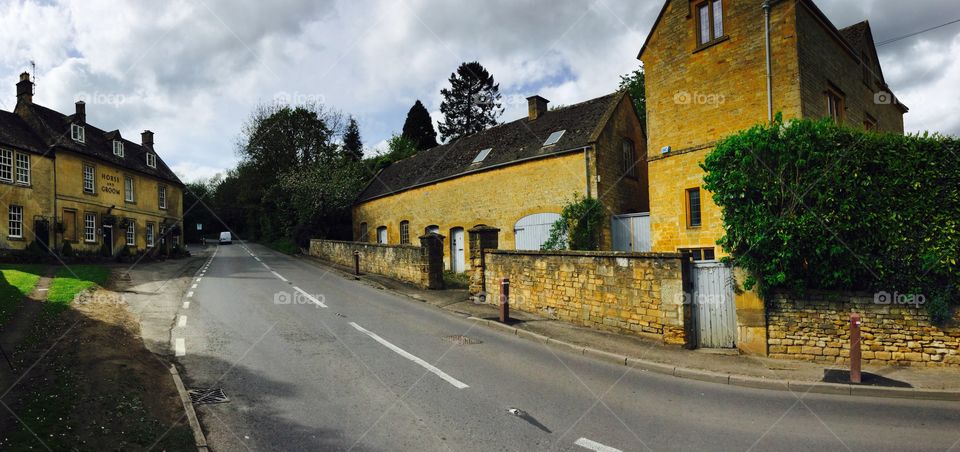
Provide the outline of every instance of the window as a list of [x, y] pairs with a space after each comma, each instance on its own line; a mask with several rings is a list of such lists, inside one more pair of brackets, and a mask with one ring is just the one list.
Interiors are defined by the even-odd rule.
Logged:
[[633, 141], [625, 138], [622, 142], [621, 162], [623, 175], [634, 178], [638, 178], [638, 172], [636, 164], [636, 155]]
[[8, 211], [8, 236], [14, 238], [22, 238], [23, 228], [23, 206], [10, 205]]
[[692, 228], [695, 227], [700, 227], [702, 223], [701, 209], [700, 188], [692, 188], [687, 190], [686, 189], [687, 209], [687, 226]]
[[147, 153], [146, 156], [146, 162], [148, 166], [152, 168], [156, 168], [157, 163], [156, 162], [156, 155], [151, 153]]
[[473, 164], [482, 162], [489, 154], [492, 150], [492, 148], [488, 148], [481, 150], [471, 163]]
[[85, 213], [84, 218], [84, 241], [92, 243], [96, 241], [96, 213]]
[[86, 193], [95, 193], [95, 169], [92, 165], [84, 164], [83, 167], [83, 191]]
[[565, 132], [565, 130], [562, 130], [551, 133], [543, 144], [544, 147], [553, 145], [558, 142]]
[[677, 250], [682, 254], [691, 254], [694, 261], [715, 260], [715, 253], [714, 248], [710, 247], [708, 248], [681, 248]]
[[410, 244], [409, 229], [409, 221], [404, 220], [400, 222], [399, 230], [400, 234], [400, 244]]
[[125, 191], [124, 193], [126, 202], [135, 202], [134, 182], [134, 178], [130, 176], [125, 176], [125, 185], [124, 183]]
[[71, 124], [71, 136], [74, 141], [81, 143], [85, 143], [85, 133], [84, 126], [77, 124]]
[[135, 237], [135, 223], [133, 219], [128, 219], [128, 226], [126, 232], [126, 245], [131, 246], [136, 246]]
[[113, 143], [113, 151], [114, 155], [121, 157], [124, 157], [124, 144], [122, 141], [118, 140], [114, 140]]
[[360, 222], [358, 241], [363, 242], [367, 242], [368, 240], [368, 227], [366, 222], [362, 222], [361, 224]]
[[836, 122], [839, 123], [844, 119], [844, 96], [840, 91], [830, 86], [825, 93], [827, 106], [827, 115]]
[[154, 227], [155, 227], [153, 223], [146, 223], [146, 246], [151, 249], [154, 245], [155, 236], [154, 238]]
[[31, 163], [29, 154], [21, 153], [16, 153], [16, 182], [19, 184], [29, 185], [31, 181], [30, 167]]
[[13, 158], [14, 152], [6, 149], [0, 149], [0, 180], [8, 182], [13, 182]]
[[877, 131], [877, 120], [869, 114], [865, 114], [865, 117], [863, 123], [865, 131]]
[[162, 185], [158, 185], [158, 203], [160, 209], [167, 209], [167, 199], [166, 186]]
[[710, 0], [697, 5], [698, 46], [703, 46], [719, 40], [724, 37], [722, 6], [722, 0]]

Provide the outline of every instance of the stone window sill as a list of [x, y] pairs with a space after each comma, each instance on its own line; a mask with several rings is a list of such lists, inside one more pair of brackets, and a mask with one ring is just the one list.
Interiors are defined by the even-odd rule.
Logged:
[[694, 50], [693, 53], [697, 53], [706, 49], [714, 46], [718, 44], [730, 40], [729, 35], [725, 35], [720, 37], [703, 44], [698, 45]]

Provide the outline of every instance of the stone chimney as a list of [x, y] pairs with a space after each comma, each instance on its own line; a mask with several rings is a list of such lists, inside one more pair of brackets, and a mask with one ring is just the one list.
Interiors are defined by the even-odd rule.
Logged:
[[541, 116], [548, 111], [548, 100], [538, 95], [535, 95], [527, 98], [528, 102], [528, 118], [530, 121], [538, 119]]
[[86, 124], [85, 107], [85, 102], [81, 100], [75, 103], [75, 112], [74, 119], [77, 123], [82, 124]]
[[143, 147], [149, 150], [153, 150], [154, 140], [154, 135], [152, 131], [148, 130], [144, 130], [141, 134], [141, 143]]
[[30, 75], [27, 71], [20, 74], [20, 81], [16, 84], [17, 94], [17, 104], [21, 104], [28, 105], [32, 104], [33, 87], [33, 83], [30, 79]]

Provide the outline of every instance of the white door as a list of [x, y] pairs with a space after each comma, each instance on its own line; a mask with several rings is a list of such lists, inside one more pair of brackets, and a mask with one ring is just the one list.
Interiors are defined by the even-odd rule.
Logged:
[[451, 229], [451, 240], [450, 244], [451, 250], [451, 271], [458, 273], [461, 273], [465, 271], [465, 257], [464, 234], [464, 229], [459, 227]]
[[649, 213], [640, 213], [636, 214], [630, 214], [613, 216], [611, 222], [613, 245], [613, 250], [621, 251], [647, 252], [651, 251], [650, 229], [650, 222]]
[[386, 244], [387, 242], [387, 228], [385, 227], [379, 227], [377, 230], [377, 243], [380, 244]]
[[514, 228], [515, 238], [515, 249], [520, 250], [540, 250], [542, 245], [548, 240], [551, 228], [556, 221], [560, 219], [560, 215], [555, 213], [539, 213], [526, 216], [517, 221]]

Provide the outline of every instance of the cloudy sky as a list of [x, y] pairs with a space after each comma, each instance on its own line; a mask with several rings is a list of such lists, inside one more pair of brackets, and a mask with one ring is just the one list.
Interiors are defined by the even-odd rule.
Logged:
[[[243, 122], [257, 103], [318, 101], [357, 117], [368, 153], [374, 153], [392, 133], [400, 131], [407, 110], [417, 98], [439, 119], [440, 90], [459, 62], [479, 60], [499, 81], [506, 109], [502, 121], [525, 115], [525, 96], [539, 93], [556, 104], [571, 104], [615, 90], [620, 75], [637, 68], [636, 55], [662, 4], [661, 0], [501, 1], [249, 0], [118, 1], [109, 0], [0, 1], [0, 80], [9, 95], [0, 96], [0, 109], [13, 110], [17, 75], [36, 61], [37, 102], [69, 114], [79, 95], [87, 101], [88, 121], [107, 130], [119, 128], [126, 137], [137, 139], [139, 130], [153, 129], [161, 155], [185, 181], [208, 177], [236, 164], [236, 141]], [[960, 91], [960, 22], [878, 48], [887, 83], [911, 111], [905, 118], [907, 131], [927, 130], [960, 135], [960, 115], [956, 114]], [[960, 18], [955, 0], [816, 0], [819, 5], [839, 28], [868, 18], [878, 43]]]

